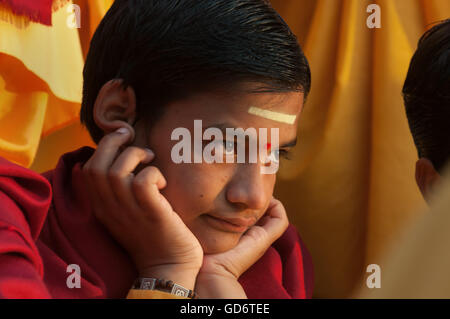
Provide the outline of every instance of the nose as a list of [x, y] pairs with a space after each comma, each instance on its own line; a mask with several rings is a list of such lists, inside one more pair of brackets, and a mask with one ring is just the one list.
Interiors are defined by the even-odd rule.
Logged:
[[227, 186], [226, 194], [228, 202], [229, 202], [236, 206], [240, 206], [244, 209], [259, 210], [264, 209], [271, 197], [275, 180], [274, 175], [261, 174], [261, 168], [260, 164], [247, 163], [245, 164], [240, 164], [233, 177]]

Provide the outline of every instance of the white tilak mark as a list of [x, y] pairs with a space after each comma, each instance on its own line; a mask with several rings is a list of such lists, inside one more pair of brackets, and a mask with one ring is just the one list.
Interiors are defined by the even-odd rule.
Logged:
[[295, 123], [296, 117], [296, 115], [292, 115], [276, 112], [254, 107], [253, 106], [249, 108], [248, 113], [254, 115], [258, 116], [275, 121], [283, 123], [286, 123], [291, 125]]

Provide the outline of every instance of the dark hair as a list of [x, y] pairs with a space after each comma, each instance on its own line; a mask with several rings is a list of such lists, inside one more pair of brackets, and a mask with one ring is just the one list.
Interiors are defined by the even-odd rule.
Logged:
[[437, 171], [441, 171], [445, 164], [450, 158], [450, 19], [433, 27], [424, 34], [419, 41], [417, 49], [412, 59], [403, 89], [404, 101], [409, 124], [419, 156], [427, 158], [433, 163]]
[[137, 101], [137, 117], [155, 120], [161, 115], [166, 104], [195, 92], [246, 82], [255, 82], [263, 85], [259, 91], [279, 92], [302, 91], [306, 97], [310, 89], [311, 77], [309, 66], [295, 36], [284, 21], [266, 0], [116, 0], [101, 22], [92, 39], [83, 74], [84, 78], [83, 97], [80, 115], [81, 121], [88, 129], [94, 141], [98, 143], [104, 133], [96, 125], [93, 119], [93, 107], [99, 91], [103, 85], [111, 79], [120, 78], [124, 80], [124, 87], [130, 86], [135, 90]]

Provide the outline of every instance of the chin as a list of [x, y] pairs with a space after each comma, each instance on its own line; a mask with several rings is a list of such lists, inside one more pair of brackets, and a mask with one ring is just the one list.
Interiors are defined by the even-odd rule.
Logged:
[[234, 248], [239, 241], [240, 235], [229, 233], [228, 234], [210, 235], [204, 236], [207, 238], [199, 238], [199, 241], [205, 254], [216, 254], [223, 253]]
[[203, 250], [204, 254], [216, 254], [223, 253], [234, 248], [238, 243], [243, 233], [239, 233], [223, 231], [210, 226], [201, 218], [194, 221], [196, 222], [186, 223], [186, 224], [191, 231], [198, 240]]

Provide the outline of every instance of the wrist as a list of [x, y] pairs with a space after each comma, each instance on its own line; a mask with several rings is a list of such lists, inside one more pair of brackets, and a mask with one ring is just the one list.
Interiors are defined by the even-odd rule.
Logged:
[[199, 272], [199, 268], [195, 267], [175, 265], [161, 265], [157, 266], [153, 266], [139, 271], [139, 277], [170, 280], [176, 284], [180, 285], [189, 290], [194, 290], [196, 279]]

